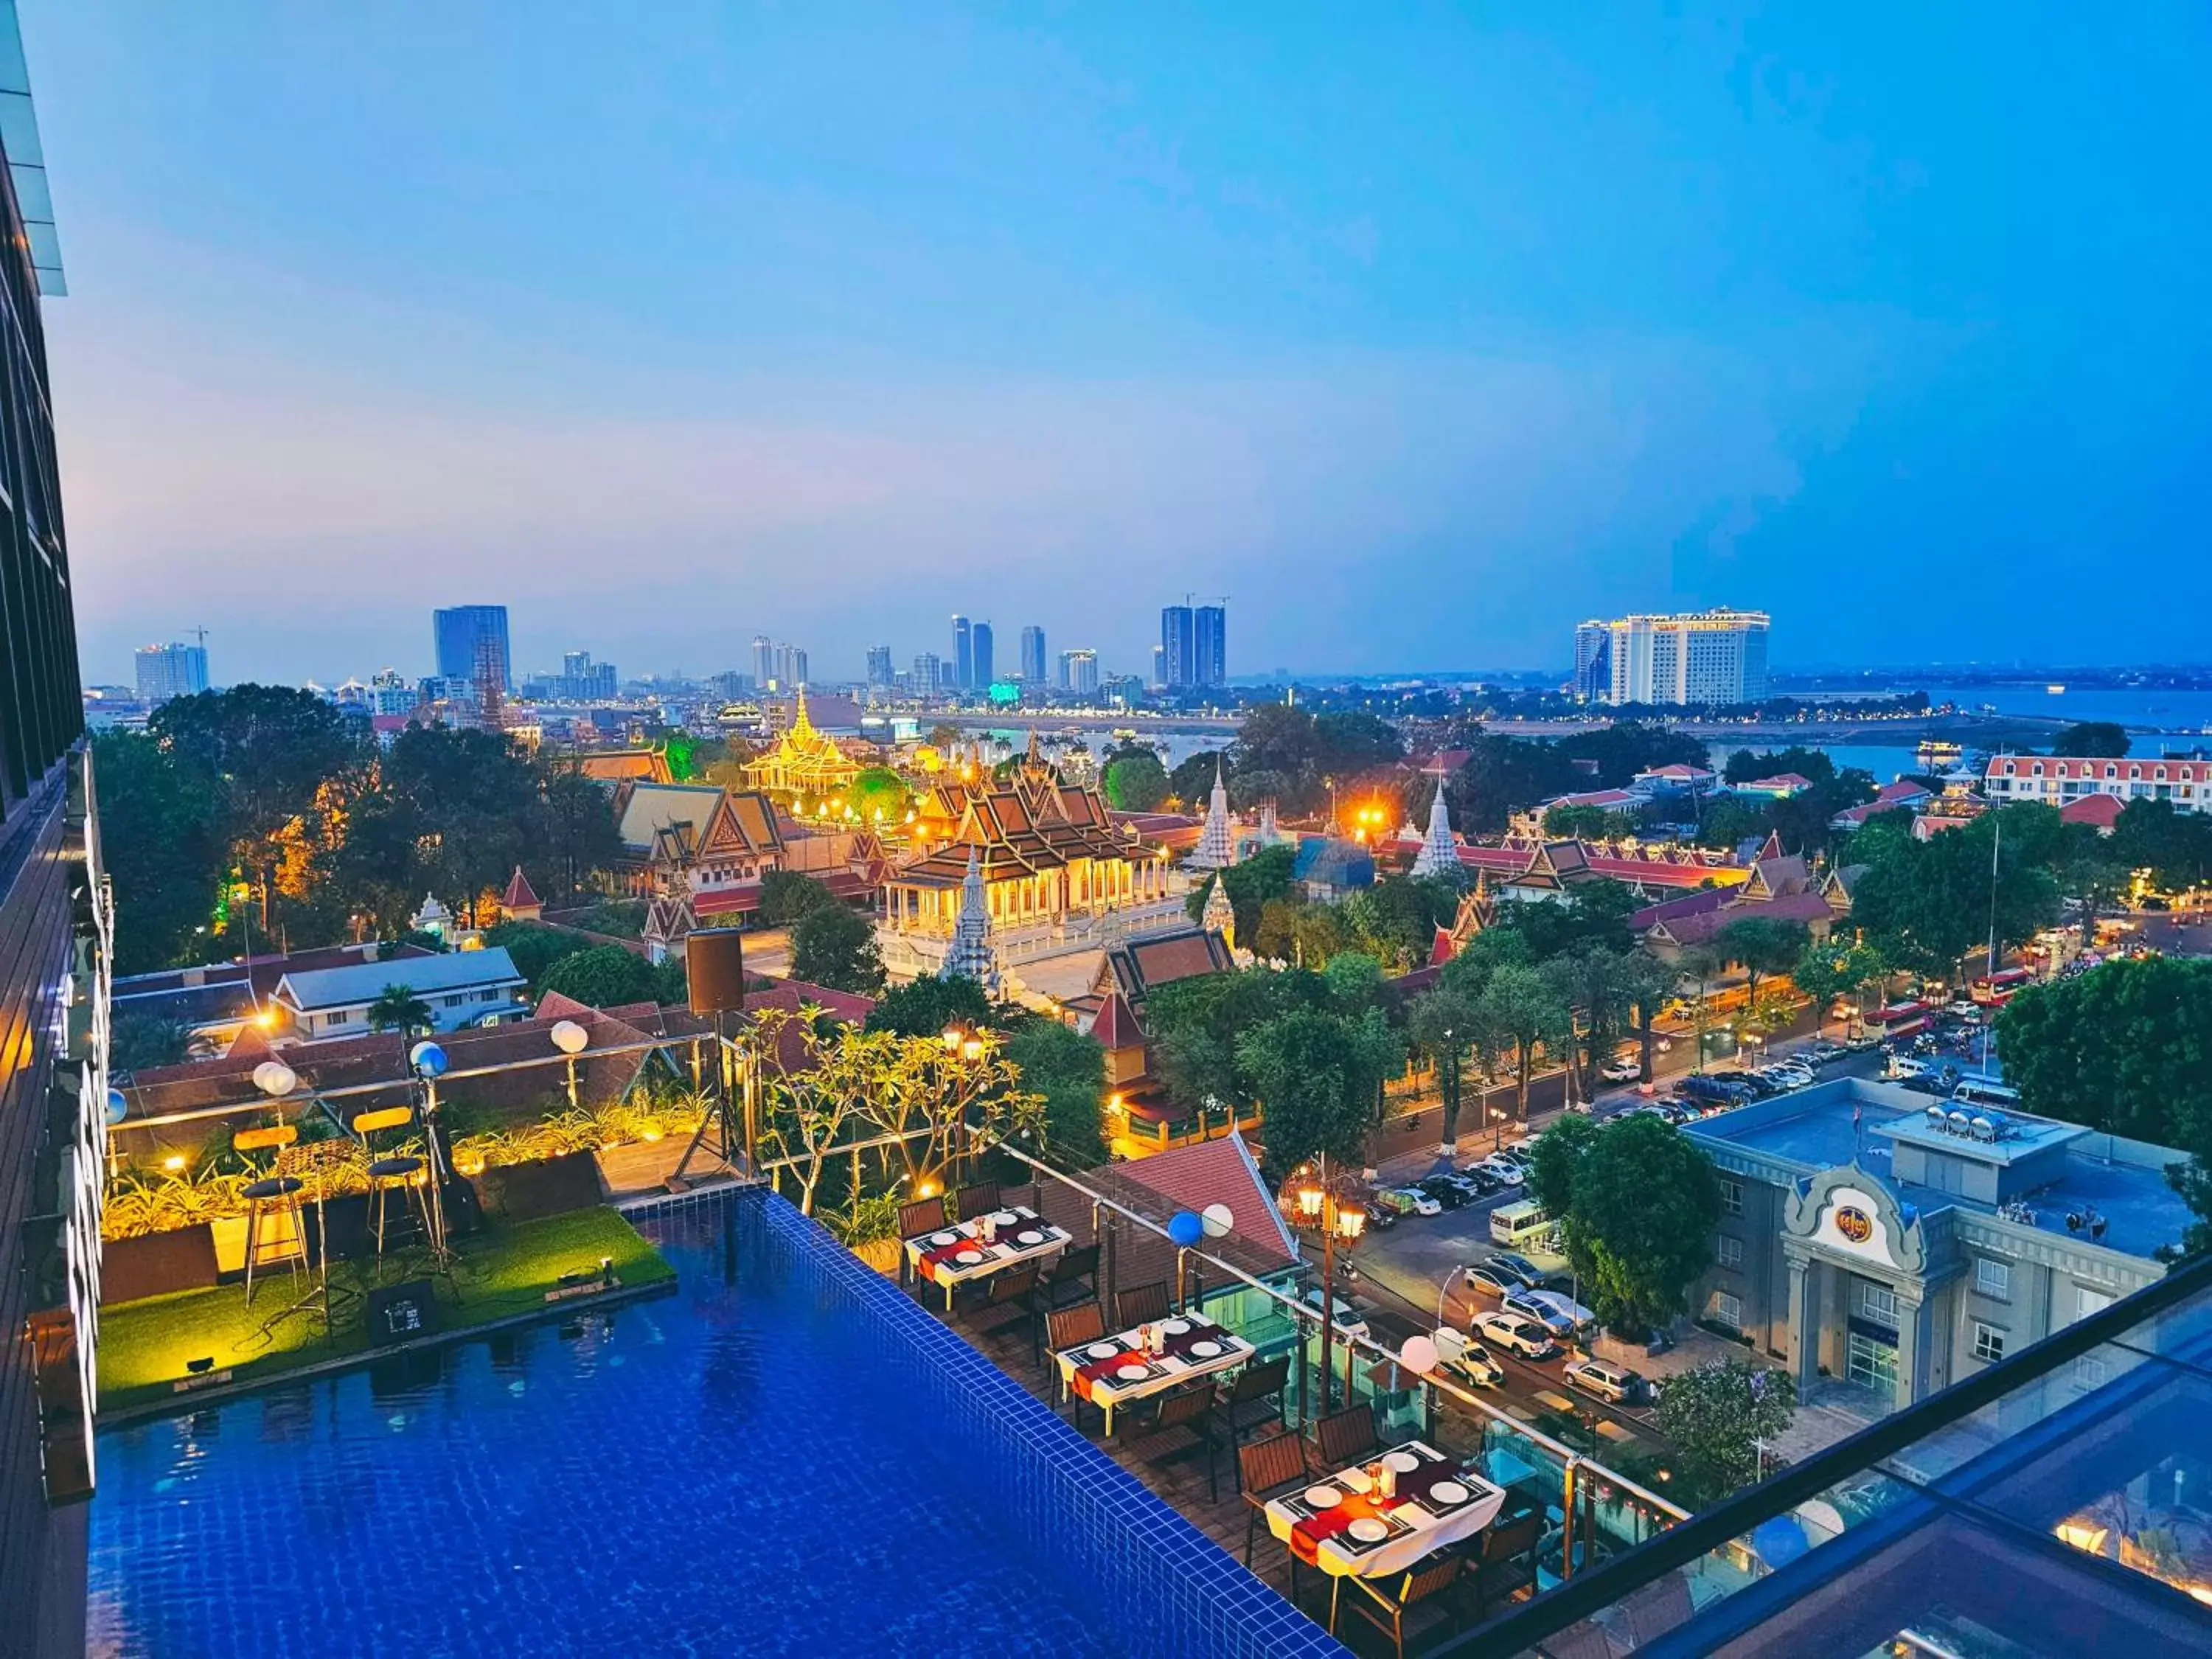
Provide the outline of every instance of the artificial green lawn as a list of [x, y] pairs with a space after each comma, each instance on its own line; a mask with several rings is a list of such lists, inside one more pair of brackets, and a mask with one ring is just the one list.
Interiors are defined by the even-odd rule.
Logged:
[[[240, 1285], [174, 1293], [106, 1308], [100, 1316], [98, 1352], [99, 1405], [103, 1413], [156, 1399], [189, 1401], [172, 1389], [189, 1359], [210, 1356], [239, 1383], [367, 1350], [360, 1300], [341, 1301], [337, 1332], [325, 1339], [318, 1314], [294, 1314], [264, 1333], [269, 1317], [296, 1298], [307, 1282], [281, 1268], [260, 1280], [250, 1310]], [[488, 1221], [482, 1232], [455, 1241], [455, 1280], [460, 1301], [439, 1282], [438, 1300], [445, 1331], [462, 1329], [550, 1307], [543, 1298], [565, 1273], [597, 1270], [603, 1257], [611, 1258], [616, 1276], [625, 1288], [672, 1279], [674, 1272], [628, 1222], [611, 1208], [596, 1207], [511, 1225]], [[426, 1274], [428, 1257], [417, 1253], [404, 1267], [389, 1261], [375, 1281], [356, 1263], [334, 1265], [331, 1283], [362, 1288]]]

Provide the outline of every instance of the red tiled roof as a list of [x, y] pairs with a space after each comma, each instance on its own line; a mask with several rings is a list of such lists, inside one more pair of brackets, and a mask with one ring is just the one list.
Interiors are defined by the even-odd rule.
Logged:
[[1199, 1213], [1213, 1203], [1226, 1204], [1233, 1218], [1232, 1227], [1223, 1241], [1210, 1241], [1204, 1249], [1234, 1241], [1264, 1265], [1255, 1270], [1264, 1272], [1290, 1267], [1300, 1259], [1279, 1211], [1240, 1135], [1233, 1133], [1223, 1138], [1178, 1147], [1111, 1167], [1122, 1182], [1146, 1189], [1158, 1202], [1131, 1205], [1163, 1222], [1182, 1209]]
[[1748, 784], [1741, 787], [1755, 789], [1775, 788], [1805, 789], [1812, 787], [1810, 780], [1793, 771], [1751, 781]]
[[1140, 1047], [1146, 1040], [1143, 1029], [1125, 998], [1117, 991], [1109, 994], [1092, 1022], [1090, 1034], [1109, 1050]]
[[1435, 930], [1427, 966], [1440, 967], [1456, 955], [1456, 945], [1451, 930], [1438, 926]]
[[1735, 921], [1756, 918], [1813, 923], [1831, 920], [1833, 913], [1825, 899], [1818, 893], [1797, 892], [1771, 900], [1747, 902], [1664, 920], [1663, 930], [1668, 938], [1680, 946], [1707, 942]]
[[2061, 822], [2071, 823], [2087, 823], [2106, 832], [2113, 829], [2124, 807], [2124, 803], [2118, 796], [2100, 793], [2083, 796], [2068, 802], [2058, 810]]
[[1656, 924], [1721, 908], [1737, 898], [1735, 888], [1713, 888], [1694, 891], [1654, 903], [1632, 913], [1627, 920], [1631, 931], [1640, 933], [1648, 930]]
[[541, 902], [530, 885], [521, 866], [518, 864], [515, 867], [513, 875], [501, 901], [503, 907], [511, 910], [540, 906]]
[[842, 1022], [854, 1024], [863, 1024], [876, 1005], [874, 999], [793, 979], [769, 979], [757, 981], [746, 994], [744, 1008], [750, 1012], [767, 1006], [795, 1010], [804, 1004], [811, 1003]]

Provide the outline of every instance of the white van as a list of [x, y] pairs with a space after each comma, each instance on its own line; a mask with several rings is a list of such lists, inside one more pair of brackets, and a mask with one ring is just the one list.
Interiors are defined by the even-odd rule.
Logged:
[[1960, 1081], [1950, 1097], [1961, 1105], [2002, 1109], [2018, 1109], [2021, 1104], [2021, 1094], [2017, 1089], [1981, 1079], [1971, 1078]]
[[1498, 1207], [1492, 1212], [1489, 1222], [1492, 1242], [1501, 1248], [1516, 1250], [1540, 1247], [1549, 1237], [1553, 1224], [1540, 1204], [1525, 1200]]

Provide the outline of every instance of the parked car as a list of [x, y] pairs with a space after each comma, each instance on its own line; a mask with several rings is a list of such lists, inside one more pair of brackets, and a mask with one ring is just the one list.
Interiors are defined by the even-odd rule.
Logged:
[[1462, 1269], [1465, 1280], [1480, 1293], [1498, 1297], [1528, 1289], [1519, 1277], [1491, 1263], [1478, 1263]]
[[1504, 1368], [1487, 1347], [1449, 1327], [1437, 1329], [1433, 1339], [1440, 1358], [1440, 1369], [1478, 1388], [1494, 1388], [1504, 1382]]
[[1863, 1053], [1881, 1047], [1885, 1040], [1881, 1033], [1874, 1031], [1863, 1031], [1856, 1035], [1847, 1037], [1844, 1045], [1847, 1051], [1852, 1053]]
[[1498, 1176], [1479, 1164], [1457, 1171], [1457, 1178], [1473, 1186], [1481, 1196], [1487, 1197], [1503, 1189], [1507, 1183]]
[[1487, 1171], [1504, 1185], [1516, 1186], [1525, 1183], [1527, 1174], [1525, 1167], [1509, 1153], [1498, 1152], [1486, 1158], [1476, 1167]]
[[1508, 1251], [1495, 1251], [1486, 1264], [1495, 1270], [1516, 1278], [1523, 1285], [1530, 1288], [1541, 1287], [1546, 1275], [1526, 1256]]
[[1642, 1073], [1640, 1062], [1634, 1060], [1616, 1060], [1601, 1067], [1599, 1074], [1603, 1081], [1613, 1084], [1632, 1083], [1640, 1079]]
[[1392, 1209], [1402, 1218], [1410, 1215], [1427, 1217], [1440, 1214], [1443, 1207], [1439, 1201], [1417, 1188], [1395, 1187], [1378, 1189], [1374, 1196], [1380, 1206]]
[[1365, 1226], [1371, 1231], [1387, 1231], [1395, 1226], [1400, 1219], [1398, 1212], [1394, 1209], [1378, 1202], [1370, 1201], [1359, 1206], [1365, 1218]]
[[1641, 1374], [1617, 1362], [1599, 1358], [1571, 1361], [1563, 1370], [1566, 1383], [1614, 1404], [1633, 1404], [1644, 1399], [1648, 1384]]
[[[1341, 1297], [1334, 1298], [1332, 1315], [1334, 1323], [1340, 1330], [1361, 1340], [1369, 1340], [1370, 1333], [1364, 1315], [1351, 1303]], [[1308, 1309], [1318, 1315], [1322, 1305], [1320, 1289], [1316, 1285], [1304, 1291], [1301, 1298]]]
[[1424, 1178], [1417, 1183], [1419, 1189], [1447, 1210], [1462, 1207], [1474, 1200], [1476, 1194], [1466, 1184], [1455, 1176], [1433, 1175]]
[[1499, 1310], [1480, 1315], [1475, 1322], [1474, 1334], [1490, 1344], [1528, 1359], [1541, 1360], [1554, 1357], [1559, 1352], [1549, 1329], [1543, 1323], [1522, 1315]]
[[[1547, 1325], [1565, 1335], [1595, 1328], [1597, 1317], [1591, 1310], [1559, 1291], [1544, 1289], [1531, 1289], [1520, 1293], [1520, 1300], [1541, 1311], [1536, 1315]], [[1566, 1322], [1563, 1331], [1559, 1321]]]

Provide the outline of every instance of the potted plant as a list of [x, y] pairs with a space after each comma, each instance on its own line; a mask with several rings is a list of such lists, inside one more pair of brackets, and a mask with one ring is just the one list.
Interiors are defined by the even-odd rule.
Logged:
[[896, 1272], [901, 1242], [897, 1231], [899, 1199], [895, 1193], [861, 1198], [854, 1207], [841, 1211], [834, 1210], [820, 1218], [834, 1236], [871, 1267], [888, 1276]]

